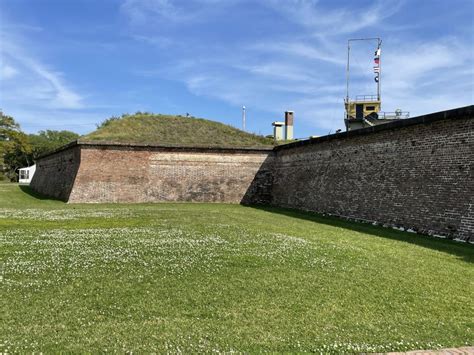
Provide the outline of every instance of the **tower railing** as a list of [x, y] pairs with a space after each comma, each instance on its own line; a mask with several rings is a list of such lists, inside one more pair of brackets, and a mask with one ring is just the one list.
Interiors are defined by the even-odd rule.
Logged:
[[377, 95], [357, 95], [355, 99], [355, 101], [378, 101]]
[[407, 111], [400, 111], [390, 112], [386, 112], [380, 111], [382, 112], [378, 112], [378, 119], [402, 119], [409, 118], [410, 113]]

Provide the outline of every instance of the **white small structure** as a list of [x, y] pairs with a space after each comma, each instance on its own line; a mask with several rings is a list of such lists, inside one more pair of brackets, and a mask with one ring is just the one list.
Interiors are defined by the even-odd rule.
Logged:
[[272, 123], [272, 125], [274, 128], [274, 139], [275, 141], [279, 141], [284, 140], [284, 137], [283, 126], [286, 124], [283, 122], [276, 121]]
[[19, 183], [22, 184], [29, 184], [35, 173], [36, 169], [36, 165], [32, 165], [32, 166], [24, 168], [19, 169]]

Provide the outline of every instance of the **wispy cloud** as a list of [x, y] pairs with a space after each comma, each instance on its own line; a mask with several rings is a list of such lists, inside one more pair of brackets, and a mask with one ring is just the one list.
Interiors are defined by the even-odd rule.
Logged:
[[316, 41], [312, 39], [313, 44], [308, 44], [309, 41], [282, 41], [278, 42], [270, 41], [263, 41], [247, 46], [249, 50], [284, 55], [289, 56], [289, 60], [295, 60], [295, 58], [302, 58], [326, 62], [341, 66], [345, 66], [345, 60], [334, 47], [324, 47], [321, 45], [321, 41]]
[[168, 0], [127, 0], [121, 5], [121, 10], [129, 16], [130, 20], [135, 23], [141, 23], [149, 21], [150, 17], [160, 17], [174, 21], [183, 20], [190, 15], [186, 16], [176, 8], [172, 1]]
[[332, 9], [322, 6], [318, 0], [264, 0], [267, 6], [287, 17], [295, 23], [306, 27], [312, 30], [315, 35], [326, 36], [334, 36], [344, 34], [353, 33], [366, 28], [377, 25], [397, 12], [402, 5], [402, 0], [386, 1], [376, 1], [369, 7], [362, 6], [352, 7], [340, 7], [336, 9]]
[[456, 38], [446, 37], [435, 41], [425, 42], [416, 41], [399, 45], [391, 48], [385, 56], [384, 67], [384, 88], [385, 93], [384, 100], [389, 106], [409, 109], [414, 115], [467, 105], [473, 103], [474, 85], [474, 53]]
[[[33, 105], [32, 100], [36, 101], [36, 104], [46, 107], [61, 109], [77, 109], [83, 107], [82, 100], [82, 96], [69, 87], [65, 82], [61, 73], [55, 71], [48, 68], [38, 60], [27, 54], [24, 49], [12, 43], [2, 35], [2, 43], [0, 49], [0, 54], [3, 62], [2, 69], [3, 77], [2, 90], [4, 99], [10, 102], [17, 101], [29, 101], [27, 105]], [[29, 93], [27, 97], [21, 93]]]
[[18, 70], [11, 66], [4, 63], [1, 63], [0, 70], [0, 76], [3, 80], [7, 80], [12, 78], [18, 74]]
[[159, 26], [162, 20], [174, 23], [186, 24], [192, 22], [205, 22], [211, 14], [215, 15], [225, 9], [239, 1], [237, 0], [188, 0], [184, 2], [179, 2], [171, 0], [125, 0], [121, 6], [121, 10], [130, 20], [135, 25], [140, 25], [145, 24], [149, 26], [153, 24]]
[[385, 78], [390, 88], [402, 90], [414, 87], [414, 83], [418, 85], [422, 85], [424, 81], [433, 79], [425, 77], [431, 74], [439, 79], [443, 77], [448, 73], [452, 74], [451, 70], [457, 68], [461, 67], [473, 70], [472, 61], [474, 59], [472, 52], [461, 43], [454, 38], [445, 38], [432, 42], [415, 42], [397, 45], [397, 48], [392, 47], [384, 57], [384, 69], [387, 73]]

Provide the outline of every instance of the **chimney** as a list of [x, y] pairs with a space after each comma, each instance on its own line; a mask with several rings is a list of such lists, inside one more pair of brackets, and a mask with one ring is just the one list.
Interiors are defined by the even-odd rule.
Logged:
[[294, 112], [292, 111], [286, 111], [285, 114], [285, 139], [288, 140], [292, 140], [293, 138], [293, 128], [294, 116]]

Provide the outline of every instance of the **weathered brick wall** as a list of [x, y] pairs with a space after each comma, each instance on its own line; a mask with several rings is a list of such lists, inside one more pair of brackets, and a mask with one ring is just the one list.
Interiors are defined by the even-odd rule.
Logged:
[[81, 164], [68, 202], [144, 202], [175, 201], [245, 203], [268, 203], [271, 184], [271, 160], [273, 153], [267, 150], [216, 149], [194, 148], [163, 148], [108, 145], [81, 145]]
[[277, 148], [272, 194], [273, 205], [314, 211], [402, 227], [425, 233], [464, 238], [474, 238], [474, 185], [473, 172], [474, 150], [474, 120], [472, 107], [424, 116], [387, 126], [345, 133], [293, 144]]
[[36, 171], [29, 186], [34, 190], [44, 195], [67, 201], [73, 186], [80, 163], [80, 150], [78, 146], [72, 146], [54, 154], [52, 154], [40, 159], [36, 163]]

